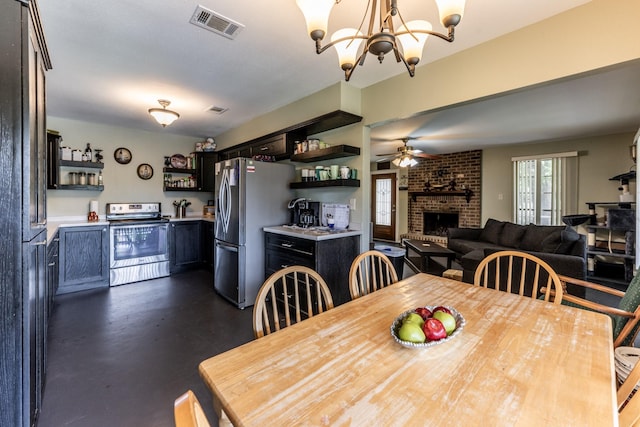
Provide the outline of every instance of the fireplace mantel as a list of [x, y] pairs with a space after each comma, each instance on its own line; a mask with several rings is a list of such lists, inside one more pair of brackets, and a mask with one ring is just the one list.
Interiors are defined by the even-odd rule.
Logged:
[[468, 204], [469, 203], [473, 194], [473, 192], [469, 189], [458, 191], [438, 191], [416, 192], [410, 192], [409, 194], [415, 203], [417, 197], [423, 196], [428, 197], [432, 197], [455, 196], [464, 196]]

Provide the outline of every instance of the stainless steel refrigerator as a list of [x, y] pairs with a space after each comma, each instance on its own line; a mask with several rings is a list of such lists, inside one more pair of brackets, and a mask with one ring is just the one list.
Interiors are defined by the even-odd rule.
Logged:
[[286, 224], [289, 220], [288, 202], [293, 196], [288, 184], [294, 180], [295, 172], [293, 165], [255, 161], [243, 158], [237, 158], [215, 163], [215, 191], [216, 207], [214, 261], [214, 287], [219, 294], [242, 309], [253, 305], [260, 287], [265, 280], [264, 255], [264, 238], [263, 227]]

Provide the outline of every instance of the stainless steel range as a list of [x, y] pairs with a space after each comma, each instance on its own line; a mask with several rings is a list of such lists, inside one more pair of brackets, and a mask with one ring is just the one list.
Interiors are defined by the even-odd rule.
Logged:
[[107, 203], [106, 208], [106, 217], [110, 224], [110, 285], [113, 286], [156, 278], [168, 276], [169, 272], [168, 220], [161, 217], [161, 203]]

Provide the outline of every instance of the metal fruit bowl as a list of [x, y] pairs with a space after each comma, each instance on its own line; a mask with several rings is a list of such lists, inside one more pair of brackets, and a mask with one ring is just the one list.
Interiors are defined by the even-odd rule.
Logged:
[[[402, 324], [403, 319], [410, 313], [415, 312], [415, 309], [408, 310], [396, 317], [390, 328], [391, 334], [395, 341], [402, 346], [409, 348], [428, 348], [448, 342], [458, 335], [463, 329], [466, 323], [464, 317], [456, 310], [452, 307], [448, 306], [444, 306], [451, 311], [456, 320], [456, 328], [452, 334], [440, 340], [421, 343], [417, 343], [401, 340], [397, 334], [398, 330]], [[438, 306], [424, 306], [430, 310], [432, 310]]]

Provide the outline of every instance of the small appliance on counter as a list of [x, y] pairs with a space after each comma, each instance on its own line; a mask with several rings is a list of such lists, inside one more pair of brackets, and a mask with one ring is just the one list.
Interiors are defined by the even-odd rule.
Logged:
[[215, 213], [215, 207], [214, 200], [207, 200], [207, 205], [203, 206], [203, 216], [207, 218], [211, 218], [214, 217]]
[[297, 198], [290, 201], [288, 205], [291, 215], [291, 224], [301, 227], [306, 228], [320, 225], [320, 202], [311, 201], [304, 198]]

